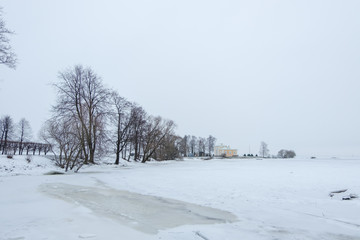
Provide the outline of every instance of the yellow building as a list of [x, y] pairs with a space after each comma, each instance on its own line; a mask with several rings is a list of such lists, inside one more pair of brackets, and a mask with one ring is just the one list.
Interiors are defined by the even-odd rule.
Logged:
[[225, 155], [227, 157], [232, 157], [239, 154], [237, 154], [237, 149], [231, 149], [230, 146], [227, 146], [222, 144], [218, 146], [215, 146], [214, 149], [214, 155], [217, 156], [223, 156]]

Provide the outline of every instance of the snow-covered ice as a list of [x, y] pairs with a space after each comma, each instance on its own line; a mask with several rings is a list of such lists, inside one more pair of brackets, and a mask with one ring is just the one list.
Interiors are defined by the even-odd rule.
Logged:
[[[261, 161], [254, 159], [217, 159], [206, 161], [198, 159], [186, 159], [182, 161], [152, 162], [145, 164], [129, 163], [125, 166], [101, 165], [84, 168], [77, 174], [71, 173], [60, 175], [44, 175], [44, 173], [57, 169], [46, 158], [36, 157], [29, 163], [22, 157], [16, 156], [12, 161], [1, 155], [0, 160], [0, 239], [141, 239], [287, 239], [302, 239], [351, 240], [360, 239], [360, 198], [354, 198], [348, 201], [341, 200], [343, 196], [360, 195], [360, 183], [359, 179], [360, 159], [265, 159]], [[346, 190], [345, 192], [329, 194], [340, 190]]]
[[178, 226], [194, 224], [210, 224], [219, 223], [234, 222], [238, 219], [233, 214], [224, 211], [171, 199], [146, 195], [113, 189], [105, 186], [89, 187], [57, 183], [40, 185], [41, 191], [54, 197], [82, 205], [90, 209], [95, 214], [106, 217], [112, 218], [119, 221], [123, 224], [129, 226], [146, 233], [156, 233], [161, 229], [166, 229], [173, 228]]

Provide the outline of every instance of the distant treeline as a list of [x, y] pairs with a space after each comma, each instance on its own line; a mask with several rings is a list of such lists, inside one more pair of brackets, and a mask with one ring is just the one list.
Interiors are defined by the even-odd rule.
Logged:
[[33, 155], [38, 154], [39, 156], [42, 152], [45, 156], [51, 149], [51, 145], [47, 144], [33, 142], [29, 142], [9, 141], [5, 141], [1, 140], [0, 143], [1, 154], [10, 155], [17, 155], [15, 154], [21, 155], [25, 154], [27, 155], [31, 154]]
[[216, 138], [211, 135], [210, 136], [206, 138], [187, 135], [186, 135], [182, 138], [181, 145], [181, 149], [180, 149], [182, 156], [190, 157], [197, 156], [211, 156], [213, 155], [214, 147], [216, 142]]
[[187, 136], [183, 138], [175, 134], [176, 124], [171, 120], [165, 119], [159, 116], [151, 116], [138, 104], [128, 101], [117, 92], [104, 87], [101, 78], [90, 68], [86, 68], [78, 64], [72, 68], [59, 73], [58, 81], [54, 84], [57, 94], [57, 101], [52, 110], [52, 116], [43, 126], [40, 136], [47, 144], [52, 146], [51, 150], [55, 157], [57, 164], [66, 170], [71, 169], [78, 170], [83, 164], [94, 163], [98, 157], [111, 153], [115, 155], [114, 163], [119, 164], [120, 159], [139, 161], [145, 163], [151, 159], [162, 160], [170, 160], [196, 153], [200, 155], [211, 154], [216, 139], [210, 136], [208, 141], [204, 138], [197, 139]]
[[40, 155], [42, 153], [46, 155], [51, 149], [51, 145], [42, 143], [39, 143], [31, 141], [32, 136], [31, 129], [29, 122], [23, 117], [16, 125], [12, 118], [8, 115], [0, 119], [0, 154], [12, 155], [19, 154], [19, 155], [26, 154], [26, 155], [30, 154], [34, 154], [36, 153]]

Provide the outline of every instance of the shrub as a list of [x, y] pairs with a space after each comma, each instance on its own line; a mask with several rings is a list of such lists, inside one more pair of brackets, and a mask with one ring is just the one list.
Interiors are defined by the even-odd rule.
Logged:
[[33, 156], [30, 155], [26, 156], [26, 160], [28, 164], [29, 163], [32, 161], [32, 157]]
[[297, 155], [296, 154], [293, 150], [287, 150], [283, 149], [278, 152], [278, 157], [281, 158], [293, 158]]

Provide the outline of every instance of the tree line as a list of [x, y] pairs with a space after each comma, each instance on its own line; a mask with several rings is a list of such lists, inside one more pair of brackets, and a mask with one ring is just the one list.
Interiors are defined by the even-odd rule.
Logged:
[[32, 141], [32, 132], [30, 124], [24, 117], [18, 123], [14, 123], [12, 117], [8, 115], [0, 118], [0, 153], [3, 155], [14, 155], [16, 154], [21, 155], [25, 154], [27, 155], [31, 154], [35, 155], [35, 153], [40, 154], [42, 153], [46, 155], [50, 150], [51, 146], [47, 144], [35, 142]]
[[196, 148], [200, 152], [212, 152], [214, 141], [213, 139], [209, 148], [205, 147], [206, 139], [201, 138], [197, 141], [186, 136], [182, 138], [175, 134], [176, 124], [171, 120], [165, 119], [159, 116], [153, 116], [147, 113], [141, 106], [122, 97], [119, 93], [104, 86], [101, 79], [91, 68], [77, 65], [59, 73], [58, 80], [54, 85], [57, 95], [56, 103], [52, 108], [52, 117], [46, 121], [41, 131], [41, 139], [52, 146], [51, 150], [54, 155], [57, 164], [66, 169], [79, 169], [83, 164], [94, 163], [97, 158], [110, 153], [115, 155], [114, 163], [118, 165], [121, 159], [138, 161], [144, 163], [151, 159], [162, 160], [169, 160], [184, 156], [188, 156], [189, 152], [194, 153]]
[[182, 155], [183, 156], [187, 157], [200, 156], [198, 157], [205, 156], [211, 156], [213, 155], [214, 147], [216, 142], [216, 138], [211, 135], [210, 136], [206, 138], [202, 137], [198, 137], [189, 135], [185, 135], [181, 140], [180, 145], [180, 149], [179, 149]]
[[[281, 149], [276, 156], [272, 156], [274, 157], [281, 158], [293, 158], [297, 155], [296, 154], [294, 150], [291, 150]], [[263, 141], [260, 144], [260, 148], [259, 153], [261, 157], [270, 157], [268, 146], [268, 144]]]
[[[165, 119], [159, 116], [151, 116], [140, 106], [123, 98], [115, 91], [105, 88], [100, 77], [90, 68], [84, 68], [81, 64], [59, 73], [59, 81], [54, 84], [57, 92], [57, 101], [52, 110], [52, 116], [44, 125], [41, 130], [40, 137], [46, 143], [37, 143], [29, 141], [30, 137], [26, 131], [32, 131], [27, 120], [21, 119], [22, 127], [18, 127], [15, 135], [13, 122], [10, 116], [6, 116], [1, 119], [0, 125], [1, 129], [0, 150], [2, 154], [15, 153], [22, 154], [26, 149], [26, 154], [44, 151], [45, 155], [49, 150], [53, 153], [56, 163], [67, 170], [75, 168], [75, 170], [79, 169], [83, 164], [94, 163], [96, 158], [110, 152], [115, 153], [115, 164], [119, 164], [120, 159], [139, 161], [143, 163], [153, 159], [161, 160], [172, 159], [183, 156], [196, 156], [210, 155], [216, 138], [210, 137], [210, 142], [209, 139], [186, 136], [182, 138], [176, 135], [174, 131], [176, 124], [171, 120]], [[17, 58], [11, 47], [9, 38], [14, 32], [6, 28], [2, 15], [2, 10], [0, 6], [0, 64], [16, 69]]]

